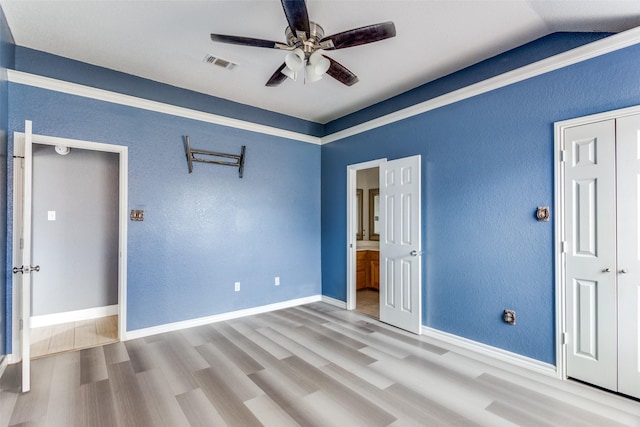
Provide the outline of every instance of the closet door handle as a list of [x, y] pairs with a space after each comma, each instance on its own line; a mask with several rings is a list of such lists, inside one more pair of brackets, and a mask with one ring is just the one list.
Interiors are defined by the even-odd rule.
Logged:
[[621, 274], [625, 274], [628, 273], [628, 270], [624, 269], [622, 269], [618, 272]]
[[611, 269], [610, 268], [606, 268], [602, 270], [602, 272], [607, 273], [611, 272]]

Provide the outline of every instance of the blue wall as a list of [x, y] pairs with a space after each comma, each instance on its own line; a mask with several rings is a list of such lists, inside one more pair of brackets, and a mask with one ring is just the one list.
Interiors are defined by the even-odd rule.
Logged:
[[232, 101], [160, 83], [128, 74], [20, 46], [16, 46], [15, 51], [15, 66], [16, 70], [120, 93], [197, 110], [214, 114], [315, 136], [322, 136], [324, 131], [323, 125]]
[[7, 263], [7, 206], [7, 170], [8, 160], [7, 139], [8, 117], [8, 92], [7, 69], [13, 67], [14, 53], [13, 37], [7, 24], [4, 12], [0, 8], [0, 242], [5, 243], [0, 245], [0, 259], [5, 267], [0, 275], [0, 357], [10, 351], [9, 341], [11, 336], [11, 319], [8, 315], [11, 311], [11, 289], [8, 285], [8, 281], [11, 274], [11, 265]]
[[[640, 104], [640, 47], [635, 46], [515, 84], [342, 140], [322, 146], [322, 170], [323, 294], [342, 300], [346, 300], [346, 165], [386, 157], [390, 159], [417, 154], [422, 156], [423, 178], [422, 210], [423, 214], [423, 324], [434, 328], [550, 363], [555, 363], [554, 270], [553, 222], [539, 223], [534, 218], [536, 206], [553, 206], [553, 123], [560, 120]], [[518, 321], [515, 327], [501, 322], [502, 311], [506, 308], [517, 310]]]
[[[320, 150], [319, 146], [60, 93], [10, 82], [10, 103], [9, 128], [11, 132], [24, 130], [24, 120], [33, 120], [33, 133], [129, 146], [129, 209], [145, 209], [144, 222], [128, 222], [128, 291], [127, 329], [132, 330], [320, 294]], [[230, 153], [240, 153], [241, 144], [248, 147], [243, 179], [239, 179], [237, 168], [195, 163], [193, 174], [188, 173], [182, 135], [190, 135], [192, 147]], [[241, 292], [234, 292], [234, 281], [241, 281]], [[274, 276], [281, 276], [281, 286], [274, 287]]]

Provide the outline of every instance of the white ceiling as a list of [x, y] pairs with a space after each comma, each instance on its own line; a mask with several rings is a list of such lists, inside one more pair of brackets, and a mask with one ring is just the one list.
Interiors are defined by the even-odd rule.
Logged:
[[[318, 82], [309, 85], [289, 80], [274, 88], [265, 87], [266, 81], [283, 62], [286, 52], [273, 49], [256, 48], [215, 43], [210, 40], [210, 33], [238, 35], [285, 42], [284, 31], [287, 25], [279, 0], [192, 1], [188, 0], [154, 1], [131, 0], [123, 1], [0, 0], [17, 45], [43, 51], [188, 89], [316, 122], [324, 123], [358, 110], [515, 47], [556, 31], [597, 31], [620, 32], [640, 25], [640, 0], [307, 0], [309, 18], [323, 27], [327, 35], [379, 22], [394, 21], [397, 31], [397, 37], [366, 45], [328, 52], [330, 56], [358, 75], [360, 82], [348, 88], [328, 76]], [[210, 65], [203, 61], [208, 53], [239, 63], [232, 71]]]

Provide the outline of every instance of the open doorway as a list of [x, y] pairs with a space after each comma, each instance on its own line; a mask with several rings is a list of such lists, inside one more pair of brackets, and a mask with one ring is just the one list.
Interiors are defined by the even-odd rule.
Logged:
[[356, 174], [357, 202], [356, 270], [356, 310], [360, 312], [379, 319], [379, 292], [380, 288], [379, 261], [380, 238], [379, 221], [379, 167], [358, 170]]
[[[124, 338], [126, 303], [127, 147], [37, 135], [33, 135], [29, 151], [25, 150], [25, 134], [16, 133], [14, 137], [15, 146], [14, 171], [14, 269], [26, 273], [13, 275], [14, 307], [22, 307], [22, 311], [14, 310], [14, 326], [22, 322], [27, 326], [22, 331], [14, 327], [12, 363], [56, 353], [100, 345]], [[28, 250], [32, 265], [22, 256]], [[29, 197], [25, 184], [29, 173]], [[29, 226], [27, 234], [25, 225], [27, 217]]]
[[31, 357], [35, 358], [66, 351], [75, 350], [117, 341], [118, 275], [118, 196], [119, 154], [57, 145], [33, 144], [32, 219], [32, 256], [42, 270], [32, 278]]
[[375, 200], [379, 200], [379, 179], [380, 165], [386, 163], [385, 158], [347, 166], [347, 214], [348, 220], [347, 229], [348, 237], [347, 266], [347, 309], [358, 311], [379, 319], [380, 286], [379, 249], [379, 222], [376, 222], [376, 211]]

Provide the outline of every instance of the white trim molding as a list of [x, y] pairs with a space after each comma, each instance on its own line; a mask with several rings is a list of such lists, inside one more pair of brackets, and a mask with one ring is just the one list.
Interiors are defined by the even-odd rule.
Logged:
[[450, 349], [478, 361], [502, 368], [505, 368], [505, 364], [522, 369], [526, 372], [530, 371], [558, 378], [559, 376], [556, 366], [543, 362], [515, 353], [465, 338], [438, 330], [430, 327], [422, 326], [422, 332], [423, 336], [437, 341], [437, 345]]
[[321, 301], [330, 305], [337, 307], [341, 309], [347, 309], [347, 303], [343, 301], [330, 297], [323, 295]]
[[640, 43], [640, 26], [570, 50], [496, 76], [411, 106], [323, 137], [321, 143], [325, 144], [349, 137], [442, 107], [550, 72]]
[[264, 313], [316, 302], [322, 301], [322, 295], [316, 295], [308, 297], [300, 298], [262, 306], [222, 313], [210, 316], [203, 317], [182, 321], [129, 331], [126, 332], [126, 337], [122, 340], [129, 340], [193, 327], [213, 323]]
[[313, 144], [321, 144], [321, 138], [302, 133], [291, 131], [238, 119], [231, 118], [201, 111], [137, 97], [60, 80], [9, 69], [7, 78], [10, 82], [83, 97], [171, 115], [253, 132], [290, 139]]
[[118, 304], [114, 305], [72, 311], [35, 316], [31, 316], [31, 327], [34, 328], [55, 325], [77, 321], [94, 319], [104, 317], [116, 315], [118, 314]]
[[346, 138], [451, 104], [550, 72], [640, 43], [640, 26], [573, 49], [504, 73], [440, 96], [322, 137], [311, 136], [306, 134], [227, 117], [119, 93], [14, 70], [7, 70], [10, 82], [133, 107], [240, 129], [315, 144], [325, 144]]

